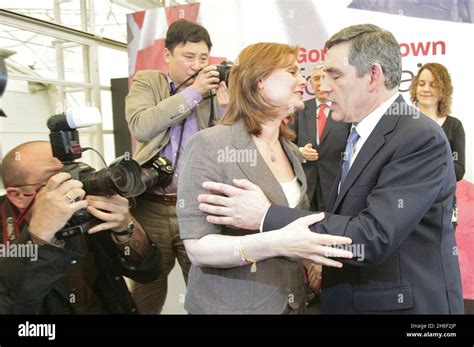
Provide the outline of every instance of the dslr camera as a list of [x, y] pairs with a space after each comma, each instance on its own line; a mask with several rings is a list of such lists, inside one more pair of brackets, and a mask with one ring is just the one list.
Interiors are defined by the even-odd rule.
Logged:
[[[105, 168], [97, 171], [86, 163], [74, 161], [81, 158], [83, 151], [90, 148], [81, 148], [79, 141], [79, 134], [76, 129], [100, 123], [101, 119], [98, 109], [94, 107], [82, 107], [60, 114], [51, 116], [46, 123], [50, 131], [50, 140], [54, 157], [58, 158], [64, 165], [62, 171], [70, 174], [73, 179], [81, 181], [87, 195], [111, 195], [116, 194], [129, 198], [137, 196], [156, 186], [165, 187], [170, 184], [173, 176], [173, 169], [170, 162], [167, 158], [156, 156], [141, 167], [136, 161], [125, 156], [118, 157], [112, 164]], [[62, 239], [85, 233], [95, 225], [103, 223], [83, 209], [78, 211], [73, 215], [64, 228], [57, 232], [56, 238]]]
[[219, 73], [219, 78], [220, 82], [223, 81], [225, 82], [228, 87], [228, 81], [229, 73], [231, 69], [233, 64], [232, 63], [227, 61], [223, 61], [221, 64], [217, 65], [217, 70]]

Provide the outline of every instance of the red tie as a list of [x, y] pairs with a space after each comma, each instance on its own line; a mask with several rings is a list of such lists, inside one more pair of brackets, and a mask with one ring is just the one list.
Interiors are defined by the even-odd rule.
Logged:
[[327, 117], [324, 111], [327, 106], [328, 108], [328, 105], [324, 103], [322, 103], [321, 105], [320, 103], [317, 119], [318, 137], [319, 141], [321, 141], [324, 129], [325, 126], [327, 121]]

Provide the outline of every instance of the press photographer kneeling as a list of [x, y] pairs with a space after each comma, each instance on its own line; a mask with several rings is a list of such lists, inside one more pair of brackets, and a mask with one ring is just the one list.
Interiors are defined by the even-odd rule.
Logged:
[[[70, 173], [62, 172], [63, 164], [52, 155], [50, 142], [36, 141], [20, 145], [10, 151], [5, 157], [2, 164], [2, 178], [8, 193], [0, 198], [0, 210], [2, 221], [0, 232], [4, 244], [12, 243], [38, 245], [38, 260], [12, 256], [0, 258], [0, 313], [9, 314], [123, 314], [138, 313], [122, 275], [144, 283], [154, 280], [160, 273], [160, 252], [148, 239], [143, 229], [130, 215], [128, 199], [119, 195], [103, 196], [86, 195], [82, 182], [71, 178]], [[76, 236], [58, 239], [58, 231], [62, 230], [74, 214], [84, 208], [89, 214], [103, 222]]]

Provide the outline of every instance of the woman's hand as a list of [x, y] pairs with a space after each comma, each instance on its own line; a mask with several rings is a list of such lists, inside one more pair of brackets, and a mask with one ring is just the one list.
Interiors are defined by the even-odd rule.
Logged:
[[287, 257], [294, 258], [308, 259], [314, 263], [339, 268], [343, 265], [341, 262], [329, 259], [333, 257], [352, 258], [354, 254], [339, 247], [334, 248], [333, 246], [339, 245], [352, 244], [351, 238], [315, 233], [311, 231], [308, 227], [324, 219], [324, 213], [318, 214], [314, 214], [300, 218], [290, 224], [279, 230], [282, 234], [278, 235], [282, 238], [279, 244], [281, 248], [280, 253]]
[[313, 262], [304, 259], [303, 263], [307, 271], [308, 277], [308, 281], [310, 286], [315, 292], [319, 294], [321, 292], [322, 274], [322, 265], [313, 263]]

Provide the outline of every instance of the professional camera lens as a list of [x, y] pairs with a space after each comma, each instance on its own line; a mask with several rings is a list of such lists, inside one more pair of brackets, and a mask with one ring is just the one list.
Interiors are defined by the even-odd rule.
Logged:
[[[142, 180], [145, 180], [145, 177], [149, 176], [148, 180], [151, 185], [147, 188], [150, 188], [156, 185], [160, 187], [166, 187], [172, 182], [172, 178], [174, 173], [171, 163], [167, 158], [163, 157], [158, 157], [152, 159], [150, 163], [142, 169]], [[154, 178], [152, 182], [150, 178]], [[147, 172], [148, 169], [151, 172]]]
[[122, 188], [126, 186], [126, 177], [125, 173], [119, 170], [113, 170], [115, 171], [111, 173], [111, 178], [115, 183], [117, 186]]
[[118, 194], [127, 197], [135, 196], [144, 192], [144, 185], [141, 179], [141, 169], [137, 162], [133, 160], [124, 160], [122, 157], [120, 160], [113, 163], [107, 168], [84, 175], [79, 179], [83, 182], [86, 194], [97, 195], [109, 195]]
[[112, 195], [116, 193], [113, 189], [113, 185], [111, 179], [109, 178], [110, 172], [108, 168], [106, 168], [99, 171], [93, 172], [88, 175], [83, 175], [80, 180], [83, 182], [83, 188], [86, 192], [86, 194], [95, 195]]
[[110, 174], [109, 176], [110, 180], [113, 184], [114, 190], [119, 194], [126, 196], [134, 196], [134, 189], [138, 184], [141, 180], [141, 171], [139, 165], [134, 161], [123, 161], [120, 165], [110, 168]]

